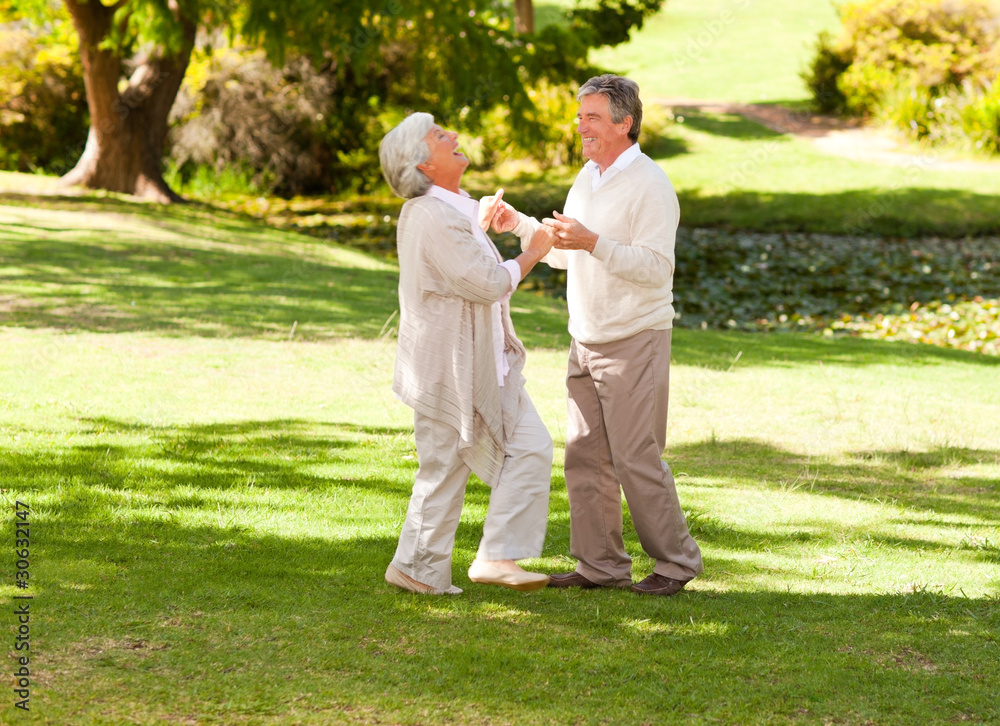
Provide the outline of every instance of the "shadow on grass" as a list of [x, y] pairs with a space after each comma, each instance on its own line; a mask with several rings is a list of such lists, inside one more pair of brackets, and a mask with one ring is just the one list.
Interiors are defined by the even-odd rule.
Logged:
[[[62, 449], [42, 458], [15, 450], [4, 450], [0, 460], [0, 478], [31, 489], [78, 482], [119, 490], [141, 489], [154, 495], [180, 488], [213, 491], [254, 487], [265, 489], [323, 492], [340, 487], [376, 490], [382, 495], [408, 498], [416, 461], [412, 454], [412, 429], [360, 427], [356, 425], [293, 420], [276, 420], [165, 427], [151, 427], [105, 418], [81, 419], [88, 427], [78, 433], [83, 437], [101, 437], [101, 442]], [[340, 477], [314, 473], [316, 469], [339, 471]], [[380, 459], [377, 467], [371, 465], [376, 454]], [[386, 472], [394, 472], [399, 476], [389, 477]]]
[[70, 229], [71, 239], [39, 239], [5, 246], [4, 255], [9, 284], [16, 285], [16, 296], [0, 299], [0, 309], [6, 324], [28, 328], [53, 328], [103, 332], [154, 331], [166, 334], [211, 337], [258, 336], [287, 336], [294, 325], [306, 336], [377, 336], [397, 305], [393, 292], [397, 277], [393, 271], [371, 270], [318, 261], [246, 247], [230, 251], [173, 245], [145, 239], [129, 230]]
[[[1000, 687], [1000, 611], [995, 600], [921, 591], [908, 594], [808, 594], [779, 591], [797, 575], [776, 570], [763, 588], [760, 567], [745, 555], [841, 541], [835, 526], [763, 533], [692, 516], [692, 530], [704, 547], [708, 577], [672, 599], [643, 598], [626, 591], [514, 591], [470, 583], [464, 573], [478, 546], [489, 489], [473, 481], [455, 542], [454, 582], [466, 590], [461, 597], [420, 597], [398, 591], [383, 583], [416, 466], [410, 429], [290, 419], [154, 428], [108, 418], [93, 418], [79, 437], [102, 436], [106, 443], [29, 451], [0, 449], [0, 477], [9, 497], [32, 503], [32, 548], [37, 642], [43, 643], [32, 705], [43, 723], [66, 724], [92, 717], [122, 723], [141, 713], [147, 722], [304, 723], [361, 722], [546, 724], [551, 723], [822, 722], [902, 724], [969, 720], [986, 724], [1000, 717], [994, 695]], [[755, 441], [710, 441], [669, 450], [674, 470], [724, 486], [740, 483], [740, 471], [763, 474], [747, 484], [852, 500], [895, 501], [910, 511], [934, 511], [991, 526], [1000, 525], [1000, 481], [974, 477], [943, 481], [935, 472], [954, 465], [997, 461], [999, 452], [944, 448], [921, 454], [872, 450], [845, 464], [810, 460]], [[545, 558], [568, 554], [567, 504], [560, 479], [555, 480]], [[938, 553], [942, 546], [916, 537], [880, 537], [885, 548]], [[947, 556], [997, 565], [994, 549], [954, 551]]]
[[[461, 597], [420, 597], [389, 588], [381, 578], [395, 547], [395, 536], [306, 537], [203, 522], [214, 517], [215, 501], [173, 503], [176, 517], [144, 518], [128, 511], [135, 504], [122, 492], [88, 491], [81, 485], [35, 515], [37, 608], [44, 616], [45, 657], [39, 659], [34, 702], [45, 723], [72, 723], [86, 713], [115, 723], [142, 712], [151, 724], [185, 718], [192, 721], [333, 723], [360, 712], [362, 722], [547, 724], [552, 723], [822, 722], [904, 724], [969, 720], [986, 724], [1000, 716], [993, 696], [1000, 684], [997, 602], [932, 593], [831, 595], [779, 592], [739, 586], [746, 564], [709, 542], [706, 560], [723, 592], [692, 588], [668, 600], [609, 590], [522, 593], [470, 583], [463, 574], [474, 553], [482, 522], [463, 519], [456, 546], [455, 582], [466, 590]], [[470, 496], [481, 505], [486, 495], [477, 489]]]
[[[182, 204], [165, 205], [142, 201], [126, 195], [91, 192], [80, 195], [41, 194], [8, 192], [0, 192], [0, 205], [16, 206], [57, 211], [103, 213], [139, 218], [145, 222], [171, 229], [190, 229], [190, 225], [207, 224], [212, 228], [229, 232], [252, 233], [256, 238], [271, 231], [261, 225], [260, 220], [249, 215], [230, 211], [211, 204], [195, 201], [188, 201]], [[202, 228], [203, 232], [212, 235], [212, 229]], [[76, 231], [81, 227], [72, 227]]]
[[[89, 221], [84, 213], [65, 225], [38, 217], [29, 224], [5, 226], [6, 243], [0, 243], [5, 268], [6, 294], [0, 295], [0, 321], [10, 326], [101, 332], [147, 331], [176, 336], [322, 339], [342, 337], [375, 338], [396, 328], [398, 273], [391, 269], [369, 269], [347, 265], [341, 261], [300, 255], [293, 244], [324, 245], [311, 238], [299, 238], [206, 206], [161, 207], [92, 197], [86, 200], [38, 198], [45, 208], [74, 212], [122, 212], [122, 227], [106, 216]], [[518, 295], [514, 306], [531, 315], [530, 323], [520, 326], [521, 339], [530, 347], [563, 347], [567, 342], [564, 310], [559, 302], [529, 294]], [[137, 232], [127, 224], [130, 217], [141, 217], [145, 226]], [[149, 234], [160, 225], [170, 236], [166, 242]], [[201, 240], [221, 242], [206, 249]]]
[[[690, 227], [721, 227], [735, 231], [823, 233], [841, 235], [880, 235], [892, 238], [926, 236], [961, 237], [979, 235], [997, 235], [1000, 231], [1000, 196], [955, 189], [906, 187], [905, 184], [893, 189], [871, 188], [821, 194], [732, 190], [722, 194], [707, 194], [696, 188], [680, 188], [678, 192], [684, 225]], [[921, 210], [919, 215], [913, 213], [914, 208]], [[917, 167], [911, 173], [921, 173]]]
[[686, 140], [673, 136], [668, 133], [651, 133], [643, 136], [640, 142], [642, 152], [651, 158], [658, 160], [668, 159], [690, 153], [690, 145]]
[[672, 359], [675, 364], [698, 366], [716, 370], [782, 365], [795, 366], [818, 364], [849, 366], [888, 365], [931, 365], [957, 363], [991, 367], [1000, 367], [1000, 358], [964, 351], [920, 344], [881, 341], [844, 337], [825, 337], [786, 332], [749, 333], [745, 332], [698, 331], [675, 327], [672, 336]]
[[675, 113], [683, 117], [683, 124], [698, 131], [722, 137], [740, 140], [766, 140], [789, 139], [788, 135], [771, 129], [761, 124], [748, 120], [737, 114], [704, 113], [693, 108], [675, 108]]
[[[840, 498], [849, 501], [890, 502], [907, 510], [934, 513], [966, 518], [968, 526], [1000, 527], [1000, 479], [984, 476], [955, 476], [949, 473], [957, 467], [1000, 464], [1000, 450], [978, 450], [942, 447], [926, 452], [887, 451], [874, 450], [857, 453], [846, 463], [832, 462], [789, 452], [769, 444], [751, 440], [708, 441], [668, 447], [666, 457], [681, 482], [688, 476], [734, 485], [765, 488]], [[998, 562], [1000, 553], [995, 547], [982, 553], [987, 561]]]

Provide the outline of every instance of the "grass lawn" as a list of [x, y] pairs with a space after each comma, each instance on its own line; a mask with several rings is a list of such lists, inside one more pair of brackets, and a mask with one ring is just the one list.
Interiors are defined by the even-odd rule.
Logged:
[[[808, 92], [799, 74], [811, 59], [817, 35], [823, 30], [836, 31], [840, 26], [834, 3], [824, 0], [773, 0], [765, 3], [758, 0], [666, 0], [661, 11], [648, 20], [640, 31], [633, 33], [630, 42], [621, 46], [593, 51], [589, 59], [596, 65], [628, 76], [639, 83], [647, 99], [674, 97], [750, 102], [800, 102], [808, 99]], [[574, 5], [570, 0], [536, 3], [536, 16], [539, 23], [558, 22], [559, 11]]]
[[[804, 109], [810, 96], [799, 75], [811, 57], [814, 42], [820, 31], [839, 28], [835, 4], [824, 0], [760, 2], [747, 0], [669, 0], [626, 45], [593, 51], [590, 59], [597, 65], [628, 76], [640, 84], [647, 114], [657, 132], [642, 138], [643, 150], [661, 163], [677, 189], [682, 209], [682, 223], [690, 227], [720, 227], [742, 231], [885, 235], [890, 237], [996, 235], [1000, 229], [1000, 176], [995, 169], [949, 171], [942, 162], [956, 158], [955, 152], [911, 146], [912, 158], [897, 165], [847, 159], [819, 151], [810, 142], [779, 133], [735, 115], [689, 111], [667, 125], [656, 122], [656, 99], [681, 98], [780, 104]], [[511, 174], [504, 178], [500, 177], [511, 198], [532, 212], [560, 208], [573, 174], [546, 173], [547, 189], [539, 190], [538, 179]], [[558, 22], [560, 12], [573, 5], [569, 0], [536, 4], [539, 23]], [[479, 190], [484, 193], [497, 181], [492, 171]]]
[[773, 131], [736, 115], [687, 112], [658, 140], [650, 144], [652, 156], [660, 162], [676, 186], [682, 205], [682, 221], [688, 226], [721, 226], [734, 229], [766, 231], [807, 231], [840, 234], [875, 234], [897, 237], [928, 235], [955, 237], [1000, 233], [1000, 176], [995, 169], [951, 171], [942, 163], [947, 157], [939, 152], [925, 151], [901, 166], [842, 158], [817, 150], [810, 142]]
[[[703, 548], [707, 570], [679, 596], [663, 600], [607, 591], [521, 593], [471, 584], [464, 575], [477, 546], [489, 490], [479, 482], [471, 484], [455, 548], [455, 582], [466, 591], [460, 598], [426, 598], [399, 592], [384, 583], [416, 467], [410, 412], [391, 395], [396, 272], [392, 262], [199, 204], [165, 209], [104, 195], [68, 199], [0, 196], [0, 486], [5, 503], [0, 568], [8, 674], [15, 668], [15, 501], [30, 506], [31, 722], [49, 724], [346, 724], [997, 723], [1000, 686], [1000, 359], [931, 347], [801, 335], [677, 330], [668, 451], [693, 532]], [[548, 533], [539, 570], [571, 570], [563, 464], [565, 313], [559, 302], [521, 292], [515, 298], [515, 323], [529, 345], [528, 385], [557, 445]], [[0, 723], [26, 722], [9, 687], [0, 708]], [[637, 580], [653, 568], [628, 530]]]

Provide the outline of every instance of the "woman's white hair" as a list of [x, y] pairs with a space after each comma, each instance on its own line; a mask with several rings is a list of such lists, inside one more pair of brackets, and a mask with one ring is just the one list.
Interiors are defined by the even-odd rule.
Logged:
[[434, 117], [428, 113], [418, 112], [410, 115], [385, 135], [379, 146], [379, 157], [383, 175], [393, 192], [400, 197], [407, 199], [423, 195], [432, 185], [431, 179], [418, 169], [417, 165], [424, 163], [430, 158], [430, 149], [424, 139], [434, 124]]

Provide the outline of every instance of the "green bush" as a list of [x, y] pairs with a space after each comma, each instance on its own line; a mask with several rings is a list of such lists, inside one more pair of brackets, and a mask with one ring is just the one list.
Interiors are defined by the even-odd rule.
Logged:
[[915, 139], [928, 138], [934, 131], [939, 135], [942, 130], [935, 123], [935, 118], [940, 119], [945, 117], [941, 111], [943, 107], [943, 98], [933, 99], [929, 88], [903, 82], [883, 88], [881, 96], [877, 102], [877, 116], [895, 128], [902, 130], [909, 136]]
[[251, 171], [247, 184], [262, 191], [286, 194], [338, 191], [347, 189], [338, 179], [356, 178], [354, 166], [371, 166], [370, 158], [357, 159], [337, 150], [367, 148], [348, 125], [358, 116], [337, 105], [344, 95], [332, 74], [320, 72], [304, 57], [290, 58], [281, 69], [269, 63], [262, 50], [236, 50], [225, 48], [195, 58], [172, 110], [168, 159], [182, 185], [205, 183], [203, 168], [240, 177]]
[[994, 79], [1000, 67], [1000, 51], [996, 12], [986, 0], [866, 0], [846, 4], [841, 8], [842, 32], [837, 47], [852, 61], [838, 82], [839, 88], [859, 112], [873, 112], [883, 92], [891, 89], [900, 80], [930, 89], [933, 96], [950, 88], [960, 88], [964, 82], [986, 86]]
[[[544, 169], [578, 161], [574, 125], [576, 84], [566, 78], [593, 71], [583, 63], [588, 48], [560, 28], [545, 28], [522, 48], [523, 82], [530, 104], [514, 105], [490, 73], [483, 72], [474, 95], [456, 99], [440, 95], [438, 87], [414, 82], [413, 59], [422, 52], [412, 41], [395, 43], [383, 59], [384, 68], [346, 68], [334, 62], [318, 67], [302, 56], [287, 58], [284, 67], [274, 67], [261, 51], [223, 47], [201, 51], [194, 57], [172, 112], [168, 150], [171, 179], [182, 188], [204, 188], [203, 183], [224, 170], [241, 178], [252, 170], [249, 186], [282, 196], [319, 193], [367, 192], [382, 183], [377, 148], [382, 136], [411, 110], [430, 111], [441, 124], [461, 132], [463, 150], [476, 168], [487, 168], [512, 157], [531, 159]], [[434, 68], [437, 58], [421, 59], [424, 75], [447, 74], [448, 68]]]
[[46, 34], [36, 34], [21, 22], [0, 28], [0, 168], [12, 171], [62, 174], [72, 169], [82, 152], [87, 138], [89, 119], [79, 54], [59, 27], [49, 28]]
[[961, 110], [961, 122], [964, 134], [973, 148], [995, 154], [1000, 154], [1000, 77], [998, 77], [989, 90], [978, 95]]
[[847, 112], [847, 99], [838, 86], [838, 80], [851, 64], [851, 59], [846, 49], [841, 49], [836, 46], [832, 35], [827, 31], [822, 31], [817, 39], [814, 57], [808, 69], [801, 74], [813, 97], [816, 109], [820, 112], [842, 114]]
[[530, 120], [538, 125], [541, 133], [524, 138], [517, 137], [511, 134], [512, 112], [506, 105], [499, 105], [483, 116], [477, 126], [470, 126], [460, 129], [478, 144], [481, 153], [473, 160], [478, 168], [489, 168], [502, 161], [513, 158], [534, 160], [543, 168], [568, 165], [579, 161], [579, 152], [574, 120], [577, 108], [575, 96], [577, 84], [555, 83], [544, 80], [527, 88], [528, 95], [536, 110], [530, 114]]
[[996, 112], [1000, 66], [1000, 13], [988, 0], [865, 0], [847, 3], [841, 8], [842, 32], [835, 41], [825, 34], [819, 37], [811, 66], [803, 75], [812, 92], [817, 107], [821, 110], [879, 118], [915, 138], [937, 143], [956, 144], [995, 153], [1000, 146]]
[[681, 229], [678, 233], [674, 287], [680, 327], [730, 327], [750, 330], [776, 328], [815, 329], [847, 316], [870, 315], [940, 301], [952, 303], [1000, 295], [1000, 239], [993, 237], [958, 240], [932, 238], [902, 239], [795, 234], [751, 234], [702, 229]]

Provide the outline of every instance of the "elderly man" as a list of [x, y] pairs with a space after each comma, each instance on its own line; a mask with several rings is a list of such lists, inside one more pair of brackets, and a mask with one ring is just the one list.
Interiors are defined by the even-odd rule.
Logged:
[[469, 162], [459, 149], [457, 135], [438, 126], [429, 113], [414, 113], [389, 132], [380, 143], [380, 160], [384, 176], [395, 193], [409, 200], [403, 205], [398, 224], [400, 326], [393, 390], [413, 411], [419, 467], [395, 555], [385, 574], [387, 583], [420, 594], [458, 594], [462, 590], [452, 585], [451, 556], [469, 474], [473, 471], [492, 488], [481, 544], [468, 573], [471, 581], [527, 591], [546, 586], [548, 575], [523, 571], [514, 561], [540, 555], [545, 534], [553, 443], [524, 388], [525, 349], [515, 334], [507, 302], [520, 281], [550, 249], [554, 238], [550, 229], [527, 230], [522, 255], [505, 263], [486, 233], [500, 208], [502, 193], [478, 203], [460, 189], [460, 180]]
[[[679, 203], [668, 177], [658, 165], [640, 151], [638, 143], [642, 113], [637, 84], [620, 76], [606, 75], [589, 79], [579, 90], [577, 122], [584, 155], [589, 159], [569, 192], [563, 212], [543, 221], [558, 237], [545, 263], [566, 270], [571, 344], [567, 379], [568, 415], [565, 472], [571, 514], [571, 554], [579, 560], [575, 572], [552, 575], [549, 587], [628, 587], [640, 594], [674, 595], [703, 570], [700, 549], [688, 531], [669, 466], [661, 459], [666, 437], [673, 302], [674, 242], [679, 219]], [[622, 490], [643, 550], [656, 561], [652, 574], [633, 586], [630, 559], [623, 545]], [[515, 232], [523, 238], [539, 223], [518, 214]], [[504, 205], [499, 216], [505, 226], [512, 226], [513, 209]]]

